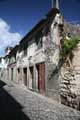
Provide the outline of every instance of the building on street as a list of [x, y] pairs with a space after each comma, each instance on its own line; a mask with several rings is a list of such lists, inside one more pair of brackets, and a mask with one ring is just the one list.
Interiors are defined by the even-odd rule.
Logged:
[[[52, 74], [52, 73], [54, 69], [58, 66], [59, 58], [60, 42], [63, 38], [63, 33], [62, 35], [63, 29], [63, 25], [64, 23], [63, 18], [58, 8], [52, 8], [46, 16], [46, 17], [36, 24], [32, 29], [19, 43], [19, 45], [15, 46], [9, 53], [7, 56], [8, 64], [7, 63], [6, 74], [7, 74], [5, 78], [6, 79], [13, 81], [23, 86], [23, 87], [27, 87], [28, 89], [33, 90], [40, 93], [51, 97], [58, 101], [60, 101], [59, 86], [59, 81], [58, 76], [56, 73], [54, 80]], [[5, 61], [7, 62], [6, 59]]]

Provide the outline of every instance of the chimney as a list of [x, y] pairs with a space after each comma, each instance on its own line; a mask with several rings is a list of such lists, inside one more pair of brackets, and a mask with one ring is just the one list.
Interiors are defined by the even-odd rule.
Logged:
[[54, 3], [53, 8], [55, 8], [59, 9], [59, 0], [54, 0]]

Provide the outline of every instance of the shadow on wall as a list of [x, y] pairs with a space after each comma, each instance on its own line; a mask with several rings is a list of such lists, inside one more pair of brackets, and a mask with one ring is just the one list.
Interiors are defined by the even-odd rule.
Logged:
[[22, 107], [13, 97], [8, 94], [9, 93], [5, 91], [3, 87], [3, 86], [7, 85], [5, 83], [0, 80], [0, 120], [30, 120], [22, 111]]

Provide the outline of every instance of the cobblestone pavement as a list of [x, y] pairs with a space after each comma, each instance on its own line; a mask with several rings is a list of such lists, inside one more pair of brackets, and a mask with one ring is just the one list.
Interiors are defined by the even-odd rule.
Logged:
[[[0, 116], [0, 120], [3, 120], [1, 116], [1, 112], [3, 115], [4, 116], [6, 116], [4, 120], [12, 120], [13, 117], [13, 120], [80, 120], [80, 112], [77, 111], [73, 109], [57, 103], [56, 101], [51, 101], [53, 100], [48, 99], [45, 97], [34, 92], [32, 92], [26, 89], [19, 87], [21, 86], [15, 85], [15, 84], [8, 81], [2, 83], [4, 83], [4, 85], [0, 85]], [[13, 107], [11, 107], [12, 105], [15, 106], [15, 104], [8, 99], [8, 98], [9, 97], [4, 98], [4, 93], [2, 96], [1, 93], [1, 89], [5, 91], [6, 91], [6, 95], [8, 92], [8, 96], [10, 96], [12, 98], [11, 100], [13, 101], [12, 99], [14, 99], [14, 101], [16, 101], [18, 105], [19, 106], [17, 111], [16, 112], [12, 111]], [[6, 104], [7, 104], [7, 108], [3, 104], [4, 103], [2, 99], [2, 103], [1, 102], [1, 97], [5, 99], [4, 101], [7, 101]], [[7, 114], [4, 110], [2, 111], [1, 109], [3, 109], [3, 106], [5, 107], [4, 109], [7, 109], [6, 112], [9, 108], [10, 109]], [[12, 113], [17, 113], [17, 115], [15, 114]], [[8, 106], [9, 104], [10, 108]], [[9, 103], [11, 102], [11, 104]], [[19, 111], [19, 115], [18, 113]], [[1, 107], [2, 105], [2, 108]]]

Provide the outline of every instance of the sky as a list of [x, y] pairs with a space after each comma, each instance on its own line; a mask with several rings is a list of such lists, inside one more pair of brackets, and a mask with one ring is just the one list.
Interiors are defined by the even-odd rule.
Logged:
[[[52, 6], [52, 0], [0, 0], [0, 56], [3, 56], [5, 53], [4, 49], [8, 46], [14, 46], [19, 43], [19, 42], [23, 37], [24, 36], [36, 25], [38, 21], [45, 17], [45, 16], [51, 8]], [[66, 20], [70, 22], [75, 21], [80, 21], [80, 0], [59, 0], [60, 2], [60, 8], [61, 12], [65, 19]]]

